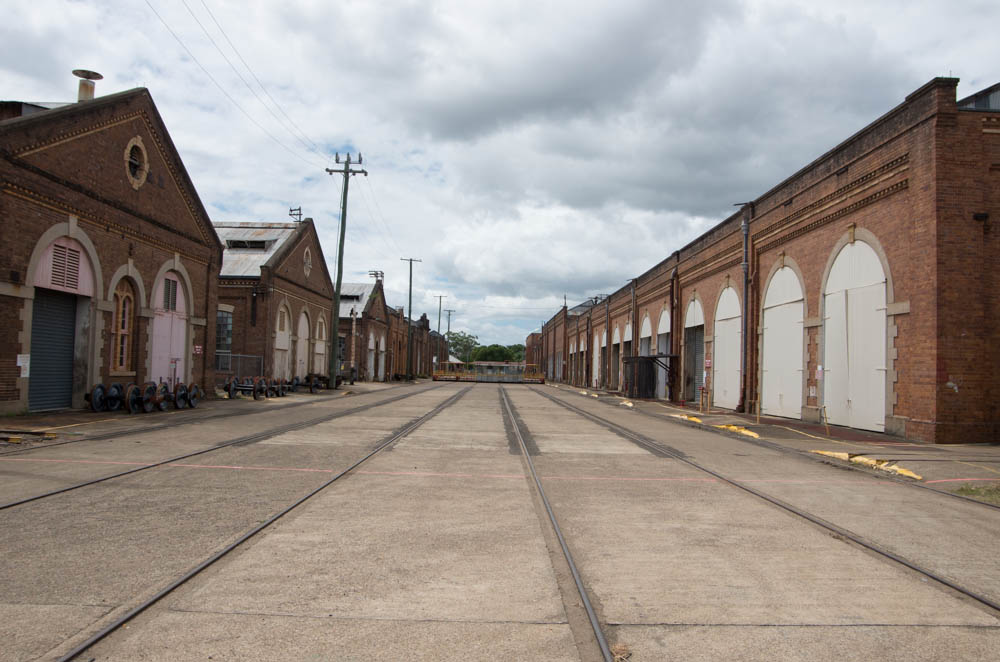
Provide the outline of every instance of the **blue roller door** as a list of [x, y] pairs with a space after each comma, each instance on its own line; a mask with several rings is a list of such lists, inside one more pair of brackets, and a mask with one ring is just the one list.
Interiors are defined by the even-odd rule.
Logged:
[[42, 288], [36, 288], [32, 316], [31, 359], [29, 382], [29, 410], [38, 411], [69, 408], [72, 404], [73, 369], [77, 296]]

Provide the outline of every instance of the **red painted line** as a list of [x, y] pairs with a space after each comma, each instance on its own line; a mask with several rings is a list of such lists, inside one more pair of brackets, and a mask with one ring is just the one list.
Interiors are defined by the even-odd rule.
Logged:
[[518, 474], [481, 474], [459, 473], [416, 472], [361, 471], [356, 471], [353, 473], [368, 475], [403, 476], [426, 477], [478, 478], [517, 479], [523, 479], [525, 476]]
[[675, 478], [653, 477], [633, 477], [577, 476], [541, 476], [541, 480], [568, 480], [591, 481], [612, 481], [629, 482], [633, 481], [642, 482], [706, 482], [713, 483], [719, 481], [714, 478]]
[[191, 464], [171, 463], [163, 466], [190, 468], [213, 469], [252, 470], [253, 471], [282, 471], [305, 472], [333, 473], [336, 471], [329, 469], [307, 468], [279, 467], [267, 467], [236, 465], [209, 465]]
[[996, 478], [965, 478], [943, 479], [932, 480], [923, 482], [926, 484], [938, 483], [947, 482], [956, 482], [979, 481], [985, 481], [996, 482], [1000, 481], [1000, 477]]

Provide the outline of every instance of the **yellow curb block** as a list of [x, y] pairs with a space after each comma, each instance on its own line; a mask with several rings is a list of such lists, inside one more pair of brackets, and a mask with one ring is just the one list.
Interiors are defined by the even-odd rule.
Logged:
[[17, 444], [21, 443], [22, 439], [22, 437], [14, 436], [7, 437], [7, 438], [3, 440], [6, 441], [10, 443], [17, 443]]
[[922, 480], [922, 476], [915, 473], [896, 464], [890, 464], [891, 460], [875, 459], [860, 455], [843, 452], [825, 451], [814, 450], [810, 452], [861, 465], [871, 468], [911, 478], [917, 480]]
[[696, 417], [690, 416], [683, 414], [671, 414], [671, 416], [698, 423], [702, 423], [702, 420]]
[[625, 400], [621, 402], [618, 405], [630, 407], [634, 407], [634, 404], [629, 401]]
[[588, 395], [588, 392], [584, 390], [578, 392], [582, 395]]
[[721, 425], [714, 425], [714, 427], [724, 429], [742, 434], [748, 436], [755, 438], [759, 438], [759, 434], [758, 434], [743, 427], [730, 424], [725, 424]]
[[592, 397], [599, 398], [599, 395], [595, 393], [590, 394]]

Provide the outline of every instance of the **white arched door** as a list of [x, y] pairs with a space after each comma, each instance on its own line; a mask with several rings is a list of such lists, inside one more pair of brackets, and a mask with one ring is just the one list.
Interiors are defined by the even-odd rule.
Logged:
[[803, 382], [803, 340], [804, 300], [801, 286], [795, 273], [790, 267], [781, 267], [771, 278], [764, 299], [762, 325], [761, 390], [761, 413], [768, 415], [800, 419], [801, 415]]
[[169, 271], [155, 284], [152, 302], [154, 307], [153, 334], [150, 361], [151, 372], [149, 379], [156, 382], [166, 382], [172, 389], [176, 383], [186, 381], [185, 373], [187, 354], [187, 323], [188, 317], [187, 304], [181, 277], [177, 272]]
[[290, 312], [286, 306], [279, 307], [276, 323], [274, 344], [273, 371], [273, 377], [288, 379], [292, 378], [289, 356], [291, 340], [291, 317]]
[[367, 364], [367, 371], [365, 377], [368, 381], [373, 381], [375, 378], [375, 358], [376, 348], [374, 334], [370, 332], [368, 341]]
[[305, 311], [301, 311], [297, 327], [295, 374], [304, 380], [309, 371], [308, 360], [309, 353], [310, 327], [309, 319]]
[[726, 287], [721, 294], [717, 306], [714, 324], [713, 363], [713, 402], [718, 406], [729, 409], [736, 409], [740, 399], [741, 355], [741, 313], [739, 300], [734, 287]]
[[872, 247], [860, 240], [843, 247], [833, 263], [824, 292], [824, 403], [829, 421], [836, 424], [876, 431], [885, 431], [886, 330], [886, 278], [880, 261]]
[[328, 367], [326, 353], [326, 332], [324, 319], [320, 318], [317, 323], [316, 328], [314, 348], [314, 363], [313, 372], [320, 375], [326, 375], [328, 371]]
[[378, 381], [385, 381], [385, 368], [386, 346], [386, 340], [385, 336], [381, 336], [378, 345]]

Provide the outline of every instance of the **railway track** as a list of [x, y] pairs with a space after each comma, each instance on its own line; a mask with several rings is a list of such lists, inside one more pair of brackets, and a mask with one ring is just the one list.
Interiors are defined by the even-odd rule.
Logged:
[[951, 580], [940, 573], [923, 566], [889, 550], [867, 538], [776, 497], [725, 475], [708, 467], [676, 450], [620, 425], [534, 388], [528, 388], [533, 392], [562, 407], [590, 421], [595, 423], [649, 451], [672, 458], [712, 477], [717, 480], [771, 504], [791, 514], [894, 563], [902, 566], [938, 584], [964, 596], [1000, 615], [1000, 602], [975, 590]]
[[[240, 410], [231, 410], [216, 414], [202, 415], [186, 415], [179, 419], [125, 430], [119, 430], [33, 446], [26, 448], [18, 448], [0, 453], [0, 457], [12, 455], [20, 455], [49, 448], [88, 441], [105, 441], [138, 434], [143, 434], [173, 428], [182, 425], [216, 421], [239, 416], [276, 412], [337, 399], [338, 395], [312, 397], [307, 401], [288, 403], [271, 407], [261, 410], [251, 412]], [[384, 389], [380, 392], [395, 390], [404, 387], [399, 385]]]
[[[342, 478], [349, 474], [381, 451], [407, 436], [446, 409], [461, 399], [472, 387], [470, 386], [456, 393], [423, 415], [410, 421], [400, 429], [379, 441], [373, 449], [308, 493], [241, 535], [235, 541], [209, 556], [180, 576], [171, 581], [153, 595], [103, 627], [97, 632], [57, 659], [61, 662], [67, 662], [76, 659], [95, 645], [230, 553], [240, 547], [283, 517], [308, 501]], [[323, 422], [316, 420], [296, 425], [293, 429], [298, 429]], [[421, 389], [422, 393], [433, 389]], [[403, 398], [397, 396], [392, 402]], [[325, 418], [330, 421], [336, 416]], [[384, 401], [378, 404], [385, 404], [390, 401]]]
[[[843, 468], [867, 474], [911, 488], [930, 492], [995, 510], [1000, 510], [1000, 505], [973, 498], [883, 472], [875, 473], [860, 465], [836, 463], [827, 458], [805, 451], [775, 443], [769, 441], [723, 430], [709, 428], [697, 423], [692, 423], [651, 413], [640, 408], [632, 408], [631, 411], [648, 418], [677, 425], [682, 425], [729, 437], [738, 441], [817, 463]], [[613, 404], [602, 397], [598, 402], [618, 410], [617, 404]], [[540, 391], [535, 391], [540, 394], [548, 396]], [[944, 460], [929, 460], [933, 461], [946, 461]], [[565, 392], [571, 392], [568, 388]]]
[[[78, 483], [51, 491], [0, 504], [0, 511], [5, 510], [114, 479], [170, 464], [230, 447], [259, 441], [290, 432], [310, 427], [339, 418], [351, 415], [396, 402], [439, 388], [439, 384], [412, 392], [398, 395], [379, 401], [293, 423], [282, 425], [258, 432], [233, 438], [207, 448], [180, 455]], [[156, 430], [186, 424], [185, 420], [174, 425], [152, 426], [148, 429]], [[131, 431], [117, 436], [135, 435], [135, 431]], [[229, 415], [212, 417], [211, 421], [230, 416]], [[199, 423], [207, 419], [198, 419]], [[297, 404], [284, 406], [301, 406]]]

